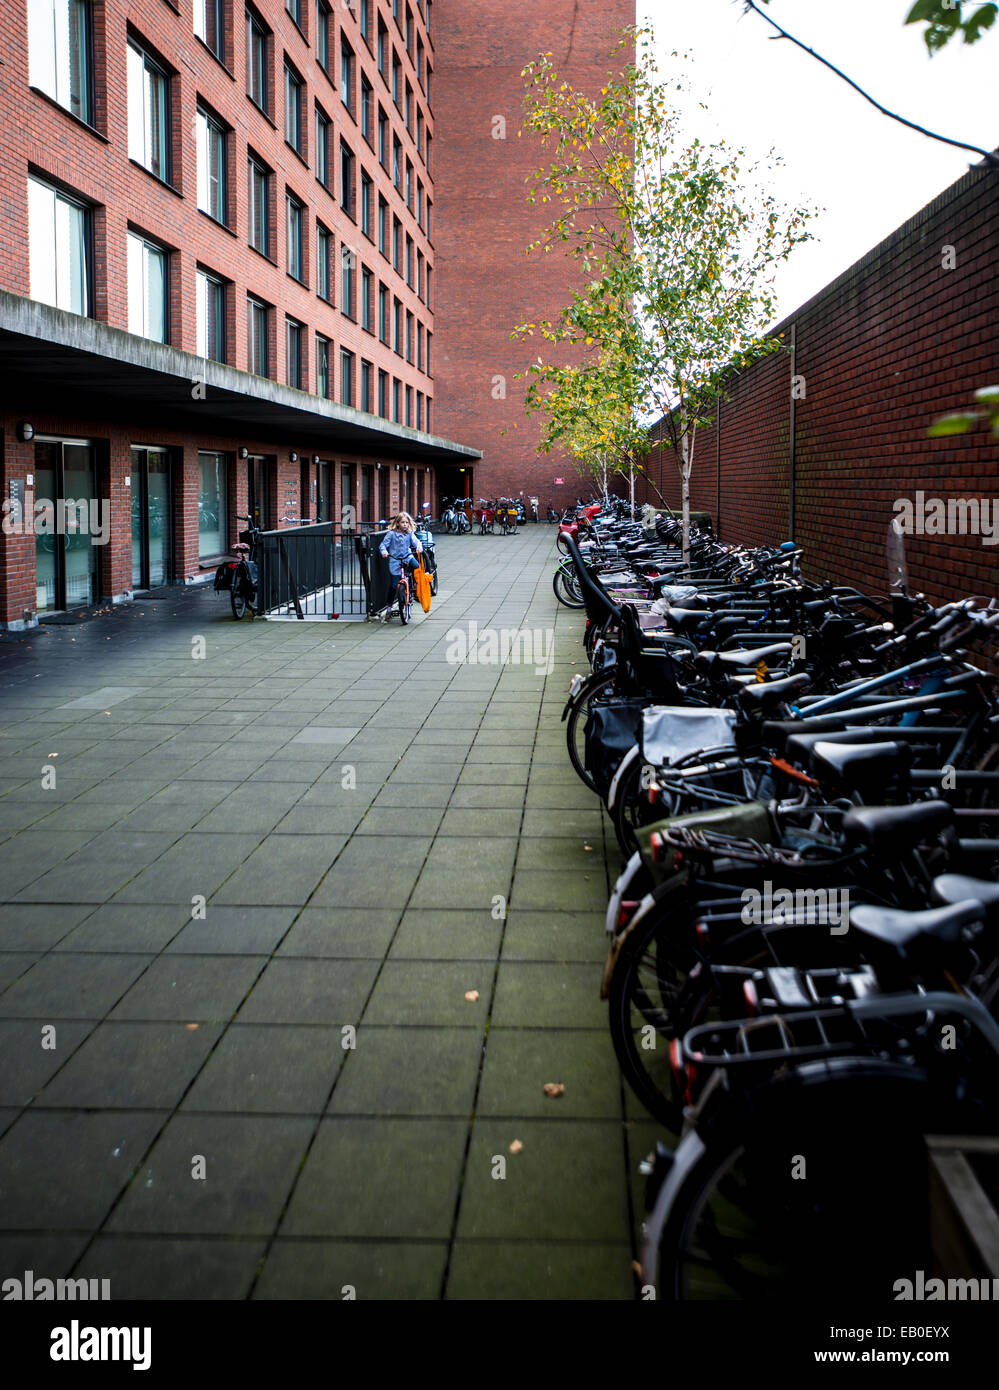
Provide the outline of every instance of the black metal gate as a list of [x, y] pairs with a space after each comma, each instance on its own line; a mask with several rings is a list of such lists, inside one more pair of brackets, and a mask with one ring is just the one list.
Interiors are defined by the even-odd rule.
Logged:
[[369, 581], [356, 544], [358, 533], [331, 522], [320, 523], [265, 532], [257, 537], [258, 601], [260, 610], [269, 618], [322, 619], [365, 618], [369, 610], [368, 595]]

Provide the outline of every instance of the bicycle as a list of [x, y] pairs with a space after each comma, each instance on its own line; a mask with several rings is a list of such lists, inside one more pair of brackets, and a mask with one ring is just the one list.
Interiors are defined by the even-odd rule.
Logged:
[[[259, 538], [263, 533], [250, 516], [237, 515], [236, 520], [249, 522], [248, 527], [238, 533], [238, 542], [232, 548], [236, 560], [224, 561], [216, 572], [214, 585], [216, 592], [228, 587], [232, 612], [234, 620], [241, 620], [248, 612], [251, 617], [263, 615], [264, 609], [259, 600], [259, 571], [255, 556], [258, 550]], [[282, 524], [299, 520], [295, 517], [281, 517]]]

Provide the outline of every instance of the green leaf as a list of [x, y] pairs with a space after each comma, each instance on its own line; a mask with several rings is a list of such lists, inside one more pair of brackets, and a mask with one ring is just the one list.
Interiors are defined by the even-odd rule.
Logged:
[[952, 414], [941, 417], [934, 421], [929, 428], [928, 436], [932, 438], [955, 436], [969, 433], [976, 425], [980, 423], [981, 417], [978, 413], [966, 412], [956, 412]]
[[982, 387], [975, 391], [975, 399], [980, 402], [986, 405], [999, 405], [999, 385]]

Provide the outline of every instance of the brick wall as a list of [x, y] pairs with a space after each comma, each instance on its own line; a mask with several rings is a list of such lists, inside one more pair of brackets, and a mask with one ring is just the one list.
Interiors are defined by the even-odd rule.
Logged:
[[[514, 379], [537, 355], [537, 350], [509, 339], [514, 323], [554, 317], [578, 279], [578, 267], [564, 258], [524, 251], [551, 218], [526, 202], [526, 179], [544, 160], [537, 138], [517, 138], [524, 114], [522, 68], [542, 52], [551, 52], [559, 71], [584, 90], [600, 90], [611, 67], [610, 53], [623, 26], [635, 22], [635, 0], [545, 0], [544, 4], [489, 0], [437, 0], [434, 9], [439, 68], [434, 99], [437, 133], [434, 171], [439, 205], [435, 310], [439, 348], [435, 378], [438, 427], [445, 436], [473, 443], [484, 455], [473, 471], [476, 495], [538, 494], [543, 512], [547, 502], [573, 501], [581, 482], [565, 456], [538, 457], [539, 423], [523, 411], [524, 383]], [[554, 476], [564, 476], [564, 487], [554, 487]]]
[[[794, 374], [803, 379], [804, 397], [795, 401], [795, 538], [805, 549], [809, 573], [883, 591], [887, 582], [885, 544], [895, 502], [923, 491], [927, 498], [977, 498], [999, 503], [999, 443], [984, 428], [964, 437], [929, 440], [926, 428], [940, 413], [970, 407], [975, 388], [999, 382], [999, 282], [995, 270], [999, 239], [999, 177], [971, 170], [777, 328], [795, 347]], [[716, 427], [698, 431], [691, 501], [719, 518], [723, 539], [771, 543], [789, 536], [789, 471], [792, 376], [790, 355], [783, 353], [757, 363], [732, 382], [720, 409], [720, 443]], [[999, 546], [986, 546], [978, 535], [907, 536], [906, 547], [911, 585], [938, 599], [998, 592]], [[649, 460], [650, 474], [673, 506], [680, 502], [676, 468], [664, 451]]]

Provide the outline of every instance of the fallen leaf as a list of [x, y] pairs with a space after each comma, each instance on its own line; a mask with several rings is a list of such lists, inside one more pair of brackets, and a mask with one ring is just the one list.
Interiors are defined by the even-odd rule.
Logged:
[[185, 1026], [187, 1031], [196, 1031], [199, 1027], [199, 1023], [190, 1023]]
[[631, 1261], [631, 1267], [632, 1271], [637, 1277], [641, 1278], [643, 1273], [641, 1265], [638, 1261]]
[[515, 1139], [509, 1146], [509, 1151], [514, 1154], [518, 1154], [523, 1151], [524, 1146], [522, 1142], [518, 1139]]
[[554, 1098], [561, 1097], [565, 1092], [565, 1087], [564, 1083], [549, 1082], [544, 1085], [543, 1090], [547, 1097]]
[[593, 848], [590, 844], [584, 844], [584, 851], [590, 853], [588, 852], [592, 852]]
[[480, 996], [478, 990], [470, 990], [465, 993], [464, 997], [467, 1002], [477, 1002]]

